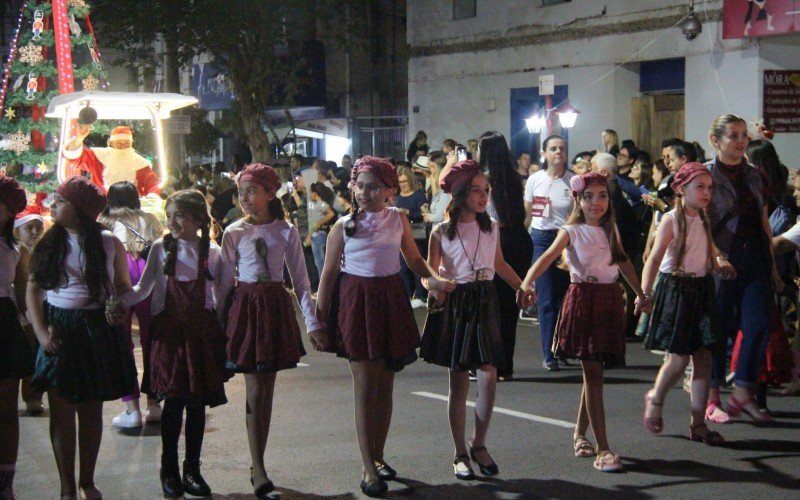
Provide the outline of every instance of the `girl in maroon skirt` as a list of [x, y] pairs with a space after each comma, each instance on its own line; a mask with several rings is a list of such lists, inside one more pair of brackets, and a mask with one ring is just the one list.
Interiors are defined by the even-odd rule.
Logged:
[[[455, 448], [454, 473], [457, 479], [468, 480], [475, 478], [470, 459], [476, 461], [483, 475], [492, 476], [499, 473], [499, 468], [487, 451], [485, 441], [494, 406], [498, 365], [502, 366], [506, 359], [500, 328], [497, 295], [493, 280], [495, 272], [517, 291], [517, 303], [522, 303], [521, 279], [504, 260], [498, 236], [498, 224], [486, 212], [490, 191], [489, 182], [476, 161], [466, 160], [455, 164], [441, 180], [442, 191], [453, 194], [453, 200], [448, 209], [449, 221], [436, 226], [431, 233], [428, 256], [428, 264], [456, 282], [455, 291], [435, 298], [444, 307], [442, 312], [429, 311], [421, 343], [420, 356], [426, 361], [449, 368], [448, 417]], [[475, 409], [475, 427], [468, 450], [465, 442], [469, 369], [477, 371], [478, 388]]]
[[[620, 271], [637, 295], [641, 307], [647, 306], [649, 299], [643, 295], [634, 267], [625, 254], [619, 239], [612, 207], [609, 202], [608, 183], [605, 176], [592, 172], [571, 178], [570, 184], [575, 201], [572, 214], [549, 249], [532, 265], [523, 282], [523, 288], [529, 289], [531, 283], [566, 250], [566, 262], [570, 271], [571, 282], [560, 313], [553, 345], [553, 352], [557, 357], [578, 358], [581, 362], [584, 380], [573, 442], [575, 455], [581, 457], [596, 456], [593, 467], [604, 472], [621, 471], [622, 465], [620, 457], [612, 453], [607, 440], [603, 396], [603, 367], [624, 365], [625, 345], [624, 303], [617, 279]], [[585, 436], [590, 424], [597, 443], [594, 447]]]
[[281, 184], [275, 171], [265, 164], [247, 165], [237, 178], [240, 205], [246, 216], [228, 226], [223, 236], [222, 247], [223, 272], [219, 296], [224, 302], [232, 289], [232, 302], [228, 313], [219, 307], [220, 321], [227, 319], [227, 368], [244, 374], [246, 391], [246, 423], [251, 459], [251, 482], [258, 498], [265, 498], [275, 488], [264, 467], [264, 455], [270, 427], [275, 380], [278, 371], [295, 367], [305, 352], [297, 322], [292, 298], [283, 286], [284, 263], [288, 268], [303, 315], [308, 333], [322, 332], [322, 323], [317, 320], [298, 230], [287, 221], [280, 199], [275, 196]]
[[451, 290], [455, 285], [442, 279], [429, 267], [417, 248], [406, 216], [397, 208], [387, 208], [386, 204], [398, 182], [394, 169], [387, 160], [366, 156], [356, 162], [351, 172], [351, 185], [357, 205], [354, 213], [339, 219], [328, 235], [325, 263], [318, 294], [319, 318], [327, 321], [330, 336], [320, 331], [310, 333], [314, 349], [334, 351], [349, 360], [354, 384], [356, 426], [363, 467], [361, 489], [368, 496], [381, 496], [389, 489], [385, 480], [393, 479], [397, 474], [384, 460], [384, 448], [391, 420], [394, 373], [417, 359], [416, 350], [419, 344], [419, 332], [400, 275], [398, 253], [402, 253], [409, 267], [422, 277], [430, 277], [431, 290]]
[[[224, 391], [224, 336], [214, 311], [217, 287], [221, 274], [220, 249], [210, 238], [211, 221], [205, 199], [199, 191], [183, 189], [167, 198], [166, 209], [169, 234], [154, 242], [140, 281], [132, 290], [121, 297], [124, 306], [131, 307], [152, 294], [149, 345], [142, 348], [147, 355], [141, 391], [164, 401], [161, 420], [162, 452], [160, 477], [164, 495], [169, 498], [180, 497], [184, 492], [197, 496], [208, 496], [212, 492], [199, 470], [205, 422], [205, 406], [216, 406], [227, 402]], [[186, 447], [182, 479], [178, 465], [178, 445], [184, 409], [186, 413], [185, 437]]]

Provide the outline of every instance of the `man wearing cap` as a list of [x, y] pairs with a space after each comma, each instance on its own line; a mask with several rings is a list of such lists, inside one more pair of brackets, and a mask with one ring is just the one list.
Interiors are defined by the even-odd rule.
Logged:
[[108, 147], [103, 148], [95, 147], [88, 148], [83, 146], [83, 142], [91, 131], [91, 125], [83, 124], [78, 127], [78, 134], [62, 151], [63, 156], [71, 161], [78, 170], [88, 172], [92, 182], [96, 185], [105, 193], [109, 186], [117, 182], [128, 181], [135, 184], [141, 197], [151, 194], [160, 195], [158, 176], [151, 169], [150, 162], [135, 152], [132, 146], [133, 140], [131, 128], [124, 126], [119, 126], [114, 128], [109, 136]]

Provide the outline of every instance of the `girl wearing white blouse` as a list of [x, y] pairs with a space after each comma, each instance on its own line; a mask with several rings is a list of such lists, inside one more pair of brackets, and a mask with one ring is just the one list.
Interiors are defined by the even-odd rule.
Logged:
[[[167, 200], [166, 206], [169, 234], [154, 242], [140, 281], [132, 290], [121, 297], [124, 307], [133, 306], [152, 293], [151, 308], [152, 319], [148, 347], [142, 351], [148, 353], [141, 390], [164, 402], [161, 427], [162, 453], [160, 477], [165, 498], [180, 497], [184, 492], [197, 496], [209, 496], [211, 489], [200, 474], [200, 456], [205, 425], [205, 406], [216, 406], [227, 402], [224, 391], [224, 336], [214, 310], [217, 300], [217, 285], [221, 276], [220, 249], [210, 238], [211, 219], [205, 199], [199, 191], [183, 190], [172, 194]], [[186, 448], [182, 479], [178, 467], [178, 445], [184, 408], [186, 412], [185, 440]]]
[[322, 330], [322, 323], [317, 319], [298, 230], [287, 221], [280, 199], [275, 196], [281, 184], [275, 171], [267, 165], [253, 164], [245, 167], [237, 179], [240, 205], [246, 216], [226, 227], [222, 243], [222, 277], [219, 296], [224, 301], [237, 281], [228, 315], [223, 307], [217, 310], [221, 321], [227, 316], [227, 368], [244, 373], [246, 389], [246, 423], [252, 463], [251, 478], [257, 498], [265, 498], [275, 488], [266, 471], [263, 458], [270, 427], [275, 380], [278, 371], [296, 367], [301, 357], [306, 354], [297, 322], [292, 298], [283, 285], [284, 262], [288, 268], [309, 334]]
[[395, 479], [396, 473], [384, 460], [384, 447], [391, 422], [394, 373], [417, 359], [416, 349], [419, 344], [419, 333], [400, 275], [399, 251], [413, 272], [430, 279], [431, 289], [453, 288], [454, 284], [444, 280], [429, 267], [416, 246], [407, 217], [397, 208], [387, 208], [386, 204], [397, 186], [397, 176], [389, 161], [366, 155], [356, 162], [351, 172], [351, 184], [357, 204], [354, 213], [339, 220], [328, 235], [325, 265], [318, 294], [319, 318], [327, 320], [330, 339], [321, 332], [311, 332], [311, 341], [317, 350], [332, 350], [349, 360], [354, 386], [356, 427], [363, 468], [361, 489], [367, 496], [381, 496], [389, 489], [385, 480]]
[[[489, 182], [476, 161], [465, 160], [455, 164], [441, 181], [442, 190], [453, 195], [453, 200], [448, 209], [449, 221], [436, 226], [432, 232], [429, 245], [428, 264], [456, 283], [455, 289], [444, 296], [431, 291], [443, 305], [443, 311], [430, 310], [425, 325], [420, 355], [426, 361], [449, 368], [450, 385], [448, 411], [451, 432], [455, 447], [454, 472], [457, 479], [469, 480], [475, 477], [470, 460], [476, 461], [483, 475], [490, 476], [498, 474], [499, 468], [486, 450], [485, 441], [493, 409], [497, 379], [497, 366], [506, 362], [501, 333], [497, 294], [493, 280], [495, 271], [517, 292], [518, 302], [522, 304], [521, 279], [504, 260], [498, 237], [498, 223], [490, 218], [486, 211], [489, 200]], [[469, 386], [468, 370], [477, 370], [478, 390], [475, 412], [475, 429], [470, 442], [468, 457], [465, 441], [466, 403]]]

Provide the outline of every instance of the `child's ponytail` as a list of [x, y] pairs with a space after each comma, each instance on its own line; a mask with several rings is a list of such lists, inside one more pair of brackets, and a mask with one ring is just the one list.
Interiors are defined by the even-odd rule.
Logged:
[[211, 221], [210, 220], [202, 224], [200, 228], [201, 234], [199, 242], [199, 252], [200, 264], [198, 267], [198, 278], [202, 277], [211, 282], [214, 278], [209, 271], [208, 260], [211, 237], [210, 232]]
[[175, 239], [171, 234], [168, 234], [163, 237], [163, 246], [166, 254], [166, 258], [164, 264], [164, 274], [168, 276], [174, 276], [177, 257], [177, 243]]
[[350, 220], [345, 223], [344, 228], [345, 236], [352, 237], [356, 234], [357, 230], [357, 219], [360, 209], [358, 203], [354, 198], [353, 203], [353, 207], [352, 214]]
[[710, 220], [705, 209], [699, 209], [699, 215], [703, 224], [707, 239], [707, 269], [713, 270], [715, 262], [714, 255], [715, 255], [714, 248], [712, 229]]
[[687, 231], [686, 222], [686, 217], [684, 211], [684, 196], [680, 193], [676, 193], [677, 199], [675, 205], [675, 218], [678, 228], [677, 242], [678, 248], [678, 252], [675, 267], [676, 270], [680, 270], [684, 259], [686, 248]]
[[286, 220], [286, 212], [285, 212], [282, 200], [276, 196], [268, 204], [268, 210], [271, 216], [278, 220]]

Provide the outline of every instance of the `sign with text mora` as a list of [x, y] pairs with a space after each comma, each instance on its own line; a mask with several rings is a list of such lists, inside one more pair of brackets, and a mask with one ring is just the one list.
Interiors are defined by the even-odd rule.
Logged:
[[800, 70], [763, 70], [763, 112], [764, 124], [771, 130], [775, 132], [800, 132]]

